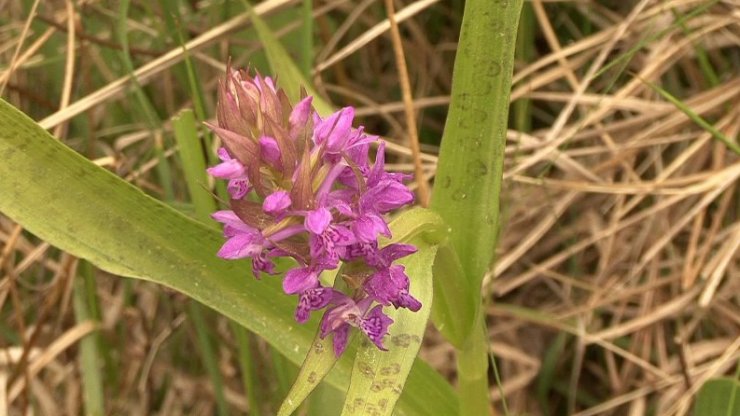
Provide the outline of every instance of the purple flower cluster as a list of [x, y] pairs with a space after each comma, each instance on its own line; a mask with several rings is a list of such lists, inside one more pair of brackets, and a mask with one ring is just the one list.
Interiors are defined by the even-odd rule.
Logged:
[[[224, 259], [251, 258], [254, 275], [259, 279], [260, 273], [275, 274], [274, 257], [292, 257], [298, 265], [286, 272], [283, 281], [284, 293], [299, 297], [295, 317], [300, 324], [307, 321], [312, 311], [327, 308], [321, 323], [320, 334], [322, 339], [332, 333], [335, 355], [341, 355], [347, 344], [350, 327], [358, 328], [381, 349], [385, 349], [382, 342], [392, 321], [383, 311], [383, 307], [392, 305], [418, 311], [422, 305], [409, 292], [409, 279], [403, 267], [392, 262], [416, 251], [413, 245], [395, 244], [379, 247], [378, 236], [392, 236], [383, 214], [413, 202], [413, 195], [403, 183], [409, 176], [384, 170], [384, 142], [380, 141], [375, 161], [371, 166], [368, 156], [370, 143], [377, 141], [377, 136], [366, 135], [362, 127], [353, 129], [354, 108], [347, 107], [323, 119], [313, 110], [311, 97], [305, 97], [293, 108], [284, 92], [268, 77], [251, 76], [245, 71], [230, 71], [220, 85], [217, 112], [218, 125], [209, 126], [222, 140], [223, 146], [218, 153], [221, 163], [208, 169], [211, 176], [228, 181], [231, 209], [214, 213], [213, 218], [224, 225], [225, 243], [217, 254]], [[347, 294], [322, 285], [318, 277], [323, 271], [336, 269], [342, 261], [345, 265], [341, 274], [348, 287]]]

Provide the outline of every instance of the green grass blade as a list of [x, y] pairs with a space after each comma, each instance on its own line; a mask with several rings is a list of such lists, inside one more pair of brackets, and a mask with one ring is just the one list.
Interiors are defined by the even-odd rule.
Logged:
[[[520, 22], [518, 30], [516, 51], [515, 52], [517, 61], [521, 63], [530, 63], [536, 54], [536, 30], [537, 26], [535, 22], [534, 12], [530, 3], [524, 3], [522, 9]], [[532, 102], [529, 98], [522, 97], [515, 101], [512, 106], [514, 127], [520, 132], [530, 132], [532, 127]]]
[[313, 65], [314, 52], [313, 39], [313, 0], [302, 0], [302, 21], [301, 36], [302, 40], [301, 51], [301, 69], [305, 80], [310, 78]]
[[254, 416], [259, 416], [262, 414], [261, 407], [261, 398], [259, 388], [259, 382], [251, 352], [253, 348], [253, 342], [250, 338], [250, 334], [236, 322], [230, 321], [231, 327], [237, 342], [238, 358], [243, 383], [245, 392], [249, 406], [249, 415]]
[[740, 145], [729, 138], [711, 124], [705, 120], [698, 114], [680, 100], [672, 95], [664, 89], [646, 80], [641, 80], [647, 85], [676, 107], [695, 123], [711, 134], [717, 140], [718, 140], [724, 144], [731, 150], [740, 156]]
[[192, 110], [183, 110], [172, 120], [175, 137], [183, 167], [188, 190], [196, 212], [196, 218], [205, 223], [213, 223], [209, 215], [217, 210], [217, 206], [212, 196], [208, 190], [207, 183], [206, 163], [202, 144], [198, 134], [199, 129]]
[[[79, 352], [80, 356], [80, 370], [82, 381], [82, 395], [84, 407], [84, 414], [88, 416], [103, 416], [105, 412], [103, 382], [101, 372], [101, 355], [97, 330], [84, 337], [80, 342]], [[89, 299], [95, 299], [95, 294], [87, 292], [87, 281], [92, 280], [93, 267], [87, 262], [81, 260], [78, 265], [78, 276], [74, 279], [73, 306], [77, 323], [89, 320], [97, 320], [95, 306]]]
[[[179, 291], [212, 308], [258, 334], [293, 362], [300, 363], [306, 354], [319, 319], [300, 326], [294, 320], [295, 299], [283, 295], [279, 279], [253, 280], [246, 261], [226, 261], [214, 256], [224, 241], [218, 230], [187, 217], [82, 157], [53, 138], [29, 118], [4, 101], [0, 100], [0, 196], [0, 211], [51, 244], [87, 260], [109, 273], [156, 282]], [[457, 408], [457, 399], [449, 384], [425, 363], [416, 360], [397, 408], [408, 415], [454, 414]], [[352, 364], [347, 360], [340, 360], [326, 379], [332, 385], [338, 388], [346, 387]], [[351, 346], [346, 353], [350, 356], [354, 353]]]
[[274, 381], [277, 388], [275, 393], [271, 401], [275, 407], [279, 406], [281, 398], [287, 394], [291, 387], [291, 383], [295, 378], [299, 372], [299, 367], [282, 355], [273, 349], [271, 352], [271, 357], [272, 365], [274, 370], [272, 374], [275, 379]]
[[[153, 106], [136, 78], [134, 67], [130, 57], [128, 34], [128, 13], [130, 4], [130, 0], [121, 0], [119, 7], [119, 12], [117, 29], [117, 33], [121, 46], [122, 51], [119, 55], [126, 70], [132, 78], [133, 90], [134, 95], [138, 104], [137, 109], [141, 111], [149, 129], [153, 132], [157, 129], [161, 127], [161, 122]], [[175, 198], [171, 169], [165, 155], [164, 146], [161, 140], [155, 140], [154, 149], [156, 155], [159, 160], [156, 166], [156, 170], [164, 193], [165, 200], [172, 202]]]
[[[183, 110], [173, 121], [174, 132], [189, 192], [194, 205], [196, 218], [200, 221], [206, 223], [210, 222], [210, 214], [216, 210], [216, 204], [206, 187], [207, 180], [204, 154], [198, 134], [198, 128], [192, 110]], [[219, 415], [229, 415], [229, 409], [224, 396], [223, 380], [218, 365], [218, 357], [213, 345], [213, 341], [208, 329], [207, 318], [207, 311], [198, 303], [190, 302], [188, 306], [188, 315], [195, 328], [202, 359], [212, 383]]]
[[563, 354], [568, 338], [568, 334], [564, 332], [560, 332], [546, 351], [538, 375], [536, 385], [536, 398], [545, 416], [552, 414], [548, 408], [549, 396], [554, 386], [555, 380], [558, 375], [557, 368], [559, 361]]
[[218, 416], [225, 416], [230, 414], [228, 406], [225, 399], [223, 381], [218, 364], [218, 358], [212, 342], [205, 316], [205, 311], [201, 305], [195, 302], [188, 303], [188, 316], [195, 328], [202, 360], [211, 381], [215, 397]]

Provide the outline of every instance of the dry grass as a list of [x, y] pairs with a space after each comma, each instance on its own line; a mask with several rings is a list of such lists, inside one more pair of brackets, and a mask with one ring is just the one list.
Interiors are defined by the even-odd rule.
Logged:
[[[496, 264], [484, 280], [491, 345], [504, 384], [491, 390], [498, 404], [503, 391], [511, 414], [643, 415], [688, 414], [694, 393], [708, 377], [734, 373], [740, 353], [740, 158], [652, 89], [646, 81], [663, 87], [731, 139], [740, 135], [740, 2], [716, 1], [692, 19], [677, 20], [709, 2], [688, 0], [617, 2], [531, 0], [534, 38], [517, 63], [505, 173], [504, 220]], [[214, 395], [201, 365], [191, 358], [195, 337], [182, 296], [143, 282], [125, 281], [97, 271], [96, 297], [102, 307], [100, 324], [75, 320], [71, 299], [78, 260], [36, 239], [7, 218], [0, 217], [0, 414], [80, 414], [83, 406], [78, 341], [93, 330], [100, 332], [108, 414], [212, 414]], [[132, 77], [109, 59], [120, 45], [107, 22], [115, 21], [117, 11], [95, 1], [42, 2], [33, 23], [17, 2], [0, 1], [0, 78], [7, 98], [76, 149], [154, 195], [162, 197], [154, 149], [161, 145], [166, 155], [174, 153], [168, 122], [152, 130], [130, 114], [138, 104], [128, 92]], [[315, 1], [315, 22], [320, 39], [314, 76], [318, 88], [339, 104], [355, 105], [367, 129], [392, 138], [406, 138], [407, 124], [383, 2], [326, 1]], [[396, 3], [421, 140], [423, 172], [433, 184], [437, 145], [444, 124], [460, 10], [444, 2]], [[189, 104], [187, 85], [178, 85], [178, 65], [184, 56], [176, 40], [160, 39], [144, 2], [133, 1], [131, 52], [138, 80], [164, 120]], [[185, 10], [189, 44], [211, 107], [215, 83], [229, 54], [241, 65], [260, 45], [244, 35], [245, 16], [214, 25], [214, 12]], [[226, 384], [225, 398], [238, 412], [247, 412], [232, 335], [224, 319], [209, 317], [219, 338], [218, 362]], [[454, 380], [451, 350], [432, 330], [422, 354], [431, 364]], [[398, 170], [414, 171], [408, 140], [388, 148], [396, 155], [392, 165]], [[276, 393], [269, 362], [261, 363], [266, 398]], [[292, 1], [271, 1], [258, 7], [259, 13], [272, 14]], [[185, 199], [184, 182], [175, 184], [176, 199]], [[283, 18], [285, 32], [298, 25]], [[265, 345], [259, 345], [258, 356], [267, 356]]]

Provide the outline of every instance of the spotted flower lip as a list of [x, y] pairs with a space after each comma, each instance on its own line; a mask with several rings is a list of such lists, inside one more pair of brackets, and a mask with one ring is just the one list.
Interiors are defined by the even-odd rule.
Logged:
[[[253, 273], [258, 279], [261, 273], [276, 274], [275, 258], [290, 258], [296, 264], [283, 274], [283, 292], [299, 297], [294, 319], [300, 323], [307, 322], [312, 312], [325, 310], [321, 323], [321, 338], [332, 335], [335, 355], [340, 356], [346, 348], [351, 328], [356, 328], [380, 349], [385, 350], [383, 340], [393, 321], [384, 311], [385, 306], [418, 311], [422, 305], [410, 292], [410, 281], [403, 266], [393, 264], [399, 259], [415, 253], [416, 247], [406, 244], [390, 244], [382, 248], [378, 242], [379, 236], [392, 237], [384, 214], [413, 203], [415, 195], [403, 184], [411, 176], [385, 171], [385, 143], [374, 136], [366, 134], [363, 127], [353, 128], [355, 109], [349, 106], [323, 118], [312, 108], [312, 97], [303, 95], [295, 106], [271, 78], [229, 68], [219, 87], [216, 124], [207, 124], [221, 140], [223, 147], [217, 150], [220, 163], [206, 170], [215, 178], [228, 181], [230, 209], [215, 212], [212, 217], [223, 225], [224, 243], [217, 255], [225, 259], [251, 258]], [[322, 285], [321, 276], [324, 271], [336, 269], [347, 263], [341, 274], [350, 287], [343, 291]], [[379, 143], [374, 161], [371, 165], [369, 155], [371, 143]]]

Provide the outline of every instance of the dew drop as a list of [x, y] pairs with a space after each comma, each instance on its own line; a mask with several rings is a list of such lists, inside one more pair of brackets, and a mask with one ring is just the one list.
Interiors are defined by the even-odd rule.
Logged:
[[488, 173], [488, 169], [486, 165], [483, 161], [479, 160], [474, 160], [468, 164], [467, 168], [469, 173], [474, 176], [483, 176]]
[[468, 197], [467, 196], [466, 192], [462, 190], [458, 190], [453, 194], [452, 199], [458, 201], [464, 200]]

